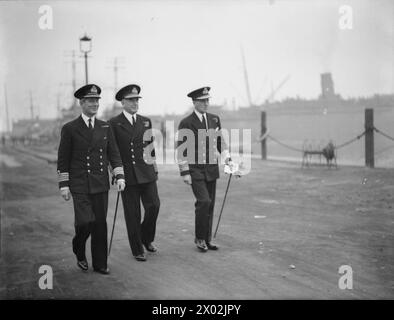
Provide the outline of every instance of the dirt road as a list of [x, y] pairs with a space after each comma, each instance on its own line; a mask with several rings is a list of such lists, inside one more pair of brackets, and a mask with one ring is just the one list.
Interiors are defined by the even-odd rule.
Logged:
[[[123, 215], [123, 208], [120, 204], [112, 251], [109, 259], [110, 275], [104, 276], [92, 272], [84, 273], [75, 266], [76, 261], [71, 249], [71, 241], [73, 234], [73, 217], [72, 202], [63, 202], [58, 192], [55, 166], [44, 161], [12, 149], [2, 149], [3, 158], [8, 160], [0, 162], [1, 196], [1, 240], [0, 299], [253, 299], [394, 299], [394, 170], [342, 167], [337, 170], [318, 167], [303, 169], [297, 164], [253, 160], [251, 174], [232, 182], [216, 241], [220, 246], [220, 251], [201, 253], [194, 247], [194, 206], [191, 189], [182, 183], [175, 166], [161, 166], [158, 183], [161, 205], [157, 228], [156, 244], [159, 248], [158, 254], [148, 254], [148, 262], [138, 262], [133, 258], [129, 247]], [[41, 290], [38, 285], [40, 275], [37, 271], [42, 264], [53, 268], [53, 290]], [[341, 265], [351, 266], [353, 273], [353, 289], [341, 290], [337, 284], [341, 276], [338, 272]], [[228, 177], [222, 175], [218, 185], [214, 224], [215, 226]], [[113, 189], [110, 195], [108, 218], [108, 230], [112, 227], [116, 193]], [[90, 246], [86, 254], [90, 263]]]

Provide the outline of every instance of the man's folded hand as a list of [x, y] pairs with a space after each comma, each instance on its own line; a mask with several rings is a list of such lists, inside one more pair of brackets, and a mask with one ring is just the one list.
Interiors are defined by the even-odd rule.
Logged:
[[186, 175], [184, 175], [183, 178], [184, 183], [188, 184], [186, 185], [190, 185], [192, 184], [192, 180], [190, 175], [188, 174]]
[[70, 198], [70, 189], [67, 187], [60, 189], [61, 195], [62, 196], [64, 200], [68, 201]]

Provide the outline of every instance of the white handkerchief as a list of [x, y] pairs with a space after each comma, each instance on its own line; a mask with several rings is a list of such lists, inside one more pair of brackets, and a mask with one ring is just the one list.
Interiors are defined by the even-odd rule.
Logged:
[[226, 164], [224, 167], [224, 171], [226, 174], [230, 174], [238, 176], [242, 176], [243, 174], [242, 169], [243, 171], [243, 164], [242, 162], [239, 164], [236, 163], [231, 161], [229, 165]]

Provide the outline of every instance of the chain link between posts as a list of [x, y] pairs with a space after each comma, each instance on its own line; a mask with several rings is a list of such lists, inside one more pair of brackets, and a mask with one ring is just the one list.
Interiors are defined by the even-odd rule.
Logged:
[[384, 133], [375, 127], [372, 128], [376, 131], [376, 132], [389, 139], [393, 141], [394, 141], [394, 138]]
[[335, 149], [343, 148], [344, 147], [358, 140], [365, 135], [366, 131], [364, 131], [364, 132], [352, 139], [346, 142], [341, 144], [341, 145], [335, 147]]
[[[270, 134], [266, 134], [261, 137], [260, 137], [259, 141], [269, 138], [273, 141], [282, 146], [288, 149], [299, 152], [303, 152], [306, 150], [299, 149], [286, 144], [275, 138], [271, 135]], [[366, 133], [366, 131], [365, 131], [353, 138], [333, 148], [337, 149], [337, 150], [346, 146], [362, 138]], [[372, 128], [372, 129], [383, 136], [393, 141], [394, 141], [394, 137], [392, 137], [381, 131], [375, 127]]]
[[[284, 143], [277, 139], [272, 136], [273, 135], [268, 134], [269, 135], [265, 135], [265, 137], [259, 139], [260, 141], [264, 139], [270, 138], [271, 140], [284, 147], [294, 151], [301, 152], [303, 153], [305, 150], [293, 147], [289, 145]], [[334, 147], [336, 149], [342, 148], [358, 140], [363, 136], [365, 135], [366, 131], [364, 131], [364, 132], [352, 139], [339, 145]]]

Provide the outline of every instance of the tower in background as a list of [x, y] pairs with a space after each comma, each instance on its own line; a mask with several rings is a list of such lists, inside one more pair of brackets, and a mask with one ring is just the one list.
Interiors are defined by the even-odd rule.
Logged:
[[322, 73], [321, 76], [321, 91], [322, 89], [321, 97], [324, 99], [332, 99], [336, 97], [334, 89], [334, 84], [333, 82], [331, 73]]

